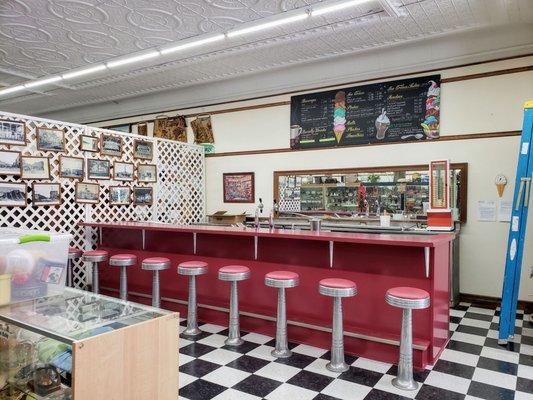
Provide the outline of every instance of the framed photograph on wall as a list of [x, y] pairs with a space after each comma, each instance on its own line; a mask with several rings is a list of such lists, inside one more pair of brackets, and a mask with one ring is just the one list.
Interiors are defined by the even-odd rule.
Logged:
[[76, 157], [72, 157], [60, 155], [60, 163], [59, 176], [62, 178], [70, 178], [83, 180], [84, 176], [84, 158]]
[[87, 159], [87, 179], [100, 180], [108, 180], [111, 178], [110, 173], [110, 163], [108, 160], [94, 159]]
[[224, 202], [229, 203], [255, 203], [255, 195], [254, 172], [243, 172], [241, 173], [223, 173], [223, 188]]
[[0, 150], [0, 175], [14, 175], [21, 176], [21, 152], [18, 151]]
[[134, 181], [134, 167], [133, 163], [121, 162], [114, 162], [113, 167], [113, 179], [120, 181]]
[[25, 123], [21, 122], [5, 120], [0, 119], [0, 144], [13, 145], [17, 145], [22, 146], [26, 145], [26, 127]]
[[121, 137], [107, 134], [101, 134], [100, 150], [100, 154], [105, 155], [112, 156], [116, 156], [120, 157], [122, 154], [123, 141]]
[[23, 207], [27, 205], [27, 200], [26, 196], [27, 192], [27, 187], [25, 183], [16, 183], [0, 182], [0, 206], [21, 206]]
[[131, 202], [131, 188], [124, 186], [110, 186], [109, 188], [110, 200], [110, 205], [129, 205]]
[[47, 151], [60, 152], [65, 150], [65, 137], [63, 129], [41, 128], [37, 128], [37, 149], [43, 151]]
[[22, 169], [21, 178], [24, 179], [50, 179], [50, 172], [49, 159], [48, 157], [34, 156], [21, 156], [21, 165]]
[[97, 204], [99, 200], [99, 192], [100, 188], [98, 184], [89, 183], [83, 182], [77, 182], [76, 184], [75, 199], [77, 203]]
[[85, 135], [81, 135], [80, 138], [80, 150], [90, 152], [98, 152], [99, 150], [99, 140], [97, 137]]
[[151, 205], [153, 204], [153, 188], [151, 187], [141, 187], [137, 186], [133, 188], [133, 204], [138, 206]]
[[134, 140], [133, 153], [134, 151], [133, 157], [137, 159], [153, 160], [153, 142], [149, 141], [141, 140]]
[[46, 206], [61, 205], [61, 188], [59, 183], [33, 183], [32, 190], [33, 194], [32, 199], [33, 197], [32, 204], [35, 206]]
[[157, 182], [157, 169], [156, 165], [152, 164], [139, 164], [137, 168], [138, 172], [138, 176], [137, 178], [140, 183], [153, 183]]

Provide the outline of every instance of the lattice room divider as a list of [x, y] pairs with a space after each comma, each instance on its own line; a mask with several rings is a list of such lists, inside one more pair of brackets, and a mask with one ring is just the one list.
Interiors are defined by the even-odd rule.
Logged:
[[[12, 207], [0, 206], [0, 227], [6, 227], [71, 233], [73, 237], [72, 245], [86, 250], [96, 248], [98, 237], [96, 229], [79, 227], [78, 223], [83, 220], [103, 222], [132, 221], [150, 221], [179, 224], [189, 224], [205, 221], [205, 174], [204, 151], [202, 147], [179, 142], [136, 135], [105, 129], [15, 114], [0, 111], [0, 120], [24, 122], [26, 126], [26, 146], [0, 144], [0, 150], [7, 149], [21, 151], [22, 155], [47, 156], [50, 160], [50, 180], [24, 181], [18, 176], [0, 176], [0, 182], [23, 182], [27, 184], [27, 193], [28, 205], [24, 207]], [[90, 159], [102, 159], [109, 160], [111, 165], [116, 161], [133, 163], [136, 167], [140, 164], [157, 164], [157, 183], [146, 184], [111, 180], [97, 180], [84, 179], [84, 182], [98, 183], [100, 187], [100, 198], [98, 204], [79, 204], [75, 202], [75, 184], [78, 180], [59, 177], [59, 159], [60, 155]], [[117, 205], [109, 205], [109, 186], [152, 186], [154, 191], [153, 206]], [[80, 151], [80, 135], [99, 137], [104, 133], [122, 136], [123, 142], [123, 152], [121, 157]], [[32, 201], [32, 182], [47, 183], [61, 183], [61, 206], [33, 206]], [[65, 152], [56, 152], [37, 150], [36, 135], [38, 127], [44, 128], [63, 129], [65, 133]], [[153, 161], [133, 159], [133, 145], [135, 138], [153, 142], [154, 148]], [[78, 260], [74, 268], [74, 284], [78, 287], [86, 287], [88, 272]]]

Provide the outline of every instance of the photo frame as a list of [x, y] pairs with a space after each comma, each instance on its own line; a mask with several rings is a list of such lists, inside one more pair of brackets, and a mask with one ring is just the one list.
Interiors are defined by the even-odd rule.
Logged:
[[61, 185], [58, 183], [38, 183], [34, 182], [32, 186], [32, 204], [35, 206], [52, 206], [61, 205]]
[[127, 205], [131, 204], [131, 188], [126, 186], [109, 186], [109, 201], [110, 205]]
[[22, 153], [19, 151], [4, 150], [0, 150], [0, 175], [20, 176], [22, 172], [21, 159]]
[[80, 135], [80, 149], [81, 151], [92, 152], [98, 152], [99, 150], [99, 138], [94, 136], [86, 135]]
[[138, 186], [133, 187], [133, 204], [137, 206], [144, 206], [153, 204], [153, 187]]
[[59, 171], [59, 176], [62, 178], [67, 178], [83, 180], [85, 175], [85, 162], [84, 158], [78, 157], [74, 157], [61, 155], [59, 158], [60, 162]]
[[21, 178], [29, 180], [39, 180], [50, 179], [50, 166], [49, 157], [43, 156], [21, 156]]
[[99, 184], [84, 182], [76, 182], [75, 193], [75, 202], [82, 204], [97, 204], [99, 201], [100, 188]]
[[223, 194], [225, 203], [255, 203], [255, 181], [254, 172], [243, 172], [241, 173], [223, 173]]
[[137, 167], [137, 179], [139, 183], [156, 183], [157, 181], [157, 166], [154, 164], [139, 164]]
[[153, 158], [153, 141], [140, 140], [136, 139], [133, 146], [133, 156], [135, 159], [152, 160]]
[[27, 128], [24, 122], [0, 119], [0, 144], [20, 146], [25, 146], [26, 142]]
[[39, 127], [37, 130], [36, 140], [37, 144], [37, 149], [43, 151], [60, 152], [65, 151], [65, 134], [64, 129], [49, 128], [45, 128]]
[[132, 163], [115, 161], [113, 165], [113, 179], [119, 181], [134, 181], [134, 164]]
[[107, 134], [102, 133], [100, 139], [100, 155], [115, 156], [119, 157], [122, 156], [123, 150], [123, 138], [119, 136], [115, 135]]
[[107, 180], [111, 179], [110, 170], [110, 161], [101, 159], [87, 159], [87, 179], [92, 180]]
[[24, 183], [0, 182], [0, 206], [16, 206], [23, 207], [27, 205], [27, 185]]

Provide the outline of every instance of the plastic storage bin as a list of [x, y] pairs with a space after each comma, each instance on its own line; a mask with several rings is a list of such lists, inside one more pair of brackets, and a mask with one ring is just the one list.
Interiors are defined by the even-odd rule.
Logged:
[[0, 228], [0, 305], [29, 300], [62, 293], [64, 291], [68, 259], [68, 249], [72, 236], [68, 234], [61, 234], [39, 231], [33, 231], [16, 229]]

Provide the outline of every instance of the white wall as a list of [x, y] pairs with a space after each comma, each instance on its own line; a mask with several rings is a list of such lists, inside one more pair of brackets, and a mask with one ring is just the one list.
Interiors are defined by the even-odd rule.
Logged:
[[[501, 172], [510, 180], [502, 199], [512, 199], [519, 137], [493, 138], [455, 141], [435, 141], [418, 144], [403, 144], [298, 152], [206, 158], [207, 211], [226, 210], [230, 212], [253, 211], [254, 205], [224, 204], [222, 196], [222, 174], [226, 172], [255, 171], [256, 187], [256, 198], [261, 197], [266, 205], [271, 204], [273, 195], [273, 171], [280, 170], [381, 166], [391, 165], [423, 164], [432, 159], [448, 158], [453, 162], [469, 162], [468, 191], [468, 222], [463, 228], [461, 239], [461, 292], [499, 297], [501, 292], [508, 224], [497, 222], [477, 222], [476, 217], [477, 200], [499, 200], [493, 178]], [[441, 136], [449, 135], [520, 130], [522, 122], [522, 105], [527, 100], [533, 98], [533, 71], [447, 83], [443, 83], [441, 105]], [[217, 152], [285, 148], [289, 147], [289, 105], [284, 105], [244, 111], [212, 115]], [[533, 64], [533, 57], [522, 58], [442, 71], [442, 78], [446, 78], [525, 66]], [[533, 233], [530, 227], [526, 247], [520, 299], [533, 301], [533, 280], [528, 279], [530, 267], [533, 263]], [[277, 96], [258, 101], [246, 102], [224, 106], [228, 108], [290, 100], [290, 96]], [[207, 112], [221, 108], [214, 107], [187, 110], [182, 113]], [[122, 119], [112, 123], [128, 122], [133, 119]]]

